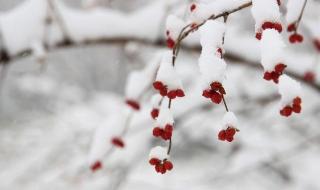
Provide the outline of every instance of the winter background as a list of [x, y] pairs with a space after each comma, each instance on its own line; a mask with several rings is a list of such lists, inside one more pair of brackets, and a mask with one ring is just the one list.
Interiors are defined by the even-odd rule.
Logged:
[[[217, 136], [224, 111], [223, 105], [214, 105], [203, 99], [196, 86], [198, 76], [199, 38], [197, 32], [187, 39], [177, 61], [177, 67], [186, 89], [186, 98], [174, 103], [176, 127], [171, 158], [174, 164], [174, 170], [164, 175], [157, 174], [147, 161], [150, 148], [161, 143], [152, 137], [152, 121], [149, 115], [151, 102], [145, 97], [142, 111], [135, 114], [129, 130], [125, 137], [126, 147], [122, 150], [116, 150], [104, 157], [102, 170], [92, 173], [88, 163], [92, 144], [97, 136], [96, 129], [103, 128], [107, 145], [110, 137], [118, 133], [123, 116], [129, 111], [124, 102], [124, 91], [128, 74], [132, 71], [141, 69], [157, 58], [158, 54], [165, 49], [165, 19], [168, 14], [173, 13], [185, 18], [191, 1], [183, 0], [100, 0], [95, 8], [88, 1], [84, 3], [77, 0], [57, 0], [54, 14], [58, 11], [72, 44], [62, 43], [64, 32], [57, 25], [59, 18], [53, 21], [52, 27], [45, 27], [45, 20], [48, 6], [46, 0], [0, 0], [0, 47], [8, 52], [10, 56], [7, 66], [0, 65], [5, 71], [1, 73], [0, 118], [0, 189], [6, 190], [69, 189], [87, 190], [118, 189], [124, 190], [135, 189], [173, 190], [188, 189], [229, 189], [262, 190], [266, 189], [315, 190], [320, 189], [319, 177], [320, 173], [319, 159], [320, 155], [320, 79], [319, 53], [311, 44], [320, 26], [320, 1], [309, 0], [302, 20], [301, 31], [305, 38], [303, 44], [293, 45], [288, 43], [288, 50], [286, 57], [289, 68], [288, 72], [302, 83], [303, 112], [287, 119], [279, 115], [279, 95], [275, 85], [262, 79], [263, 71], [259, 63], [258, 41], [254, 37], [254, 22], [249, 8], [241, 11], [230, 16], [225, 40], [226, 60], [228, 64], [227, 79], [225, 85], [229, 107], [238, 115], [240, 132], [233, 143], [218, 142]], [[303, 75], [308, 71], [316, 72], [316, 79], [314, 83], [309, 83], [303, 80]], [[43, 52], [40, 44], [44, 39], [49, 46], [48, 52]], [[34, 53], [24, 52], [32, 47]], [[156, 93], [150, 89], [149, 95]], [[286, 31], [283, 35], [287, 42]]]

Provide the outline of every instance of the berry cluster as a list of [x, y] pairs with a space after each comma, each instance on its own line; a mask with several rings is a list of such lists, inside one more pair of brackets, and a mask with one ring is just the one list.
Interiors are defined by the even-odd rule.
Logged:
[[111, 139], [111, 143], [116, 147], [120, 148], [124, 148], [125, 145], [123, 139], [122, 141], [121, 137], [114, 137]]
[[170, 124], [166, 124], [164, 128], [159, 127], [155, 127], [153, 130], [153, 136], [161, 138], [164, 140], [168, 140], [171, 139], [173, 130], [173, 126]]
[[264, 74], [264, 79], [268, 81], [272, 80], [276, 83], [278, 83], [279, 79], [279, 78], [282, 74], [286, 67], [286, 65], [282, 63], [280, 63], [275, 66], [273, 71], [269, 72], [270, 71], [266, 71]]
[[168, 171], [169, 171], [173, 169], [173, 165], [172, 162], [171, 162], [166, 159], [162, 161], [157, 158], [151, 158], [149, 161], [150, 164], [155, 167], [155, 171], [158, 173], [165, 174], [167, 170]]
[[170, 99], [175, 99], [177, 97], [184, 97], [185, 95], [183, 90], [181, 89], [168, 90], [167, 85], [165, 85], [160, 81], [156, 81], [153, 83], [153, 87], [157, 90], [158, 90], [161, 96], [166, 96]]
[[276, 22], [267, 21], [263, 23], [260, 30], [258, 30], [260, 31], [256, 33], [256, 38], [259, 40], [261, 40], [262, 36], [262, 32], [265, 30], [270, 29], [274, 29], [278, 31], [280, 34], [282, 31], [282, 25], [280, 23]]
[[234, 140], [234, 136], [238, 130], [236, 128], [232, 127], [229, 127], [226, 129], [221, 130], [218, 134], [218, 139], [222, 141], [226, 141], [231, 142]]
[[280, 114], [283, 116], [288, 117], [292, 114], [292, 112], [296, 113], [300, 113], [301, 111], [301, 102], [302, 102], [300, 97], [296, 97], [293, 101], [292, 106], [290, 105], [288, 105], [281, 109], [283, 110], [280, 110]]
[[220, 104], [223, 98], [223, 94], [224, 95], [226, 94], [225, 90], [220, 82], [214, 82], [209, 86], [212, 88], [204, 90], [202, 96], [206, 98], [211, 99], [212, 102], [216, 104]]
[[127, 99], [126, 102], [126, 104], [132, 108], [132, 109], [136, 110], [140, 110], [140, 106], [139, 102], [135, 101], [136, 100]]
[[293, 24], [288, 25], [287, 30], [288, 32], [292, 32], [292, 33], [289, 37], [289, 42], [292, 43], [301, 43], [303, 41], [303, 37], [302, 35], [297, 33], [297, 28], [296, 23], [291, 23]]

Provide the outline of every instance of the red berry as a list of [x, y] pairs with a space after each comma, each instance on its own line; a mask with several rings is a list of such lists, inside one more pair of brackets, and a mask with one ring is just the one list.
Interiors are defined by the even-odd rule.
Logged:
[[279, 23], [274, 23], [274, 24], [273, 28], [279, 32], [280, 34], [282, 31], [282, 25]]
[[290, 44], [291, 43], [301, 43], [303, 40], [303, 36], [299, 34], [295, 33], [293, 34], [289, 37]]
[[211, 100], [212, 102], [217, 104], [221, 103], [222, 99], [222, 97], [219, 93], [215, 92], [214, 92], [211, 97]]
[[265, 30], [266, 29], [270, 29], [274, 27], [274, 23], [267, 21], [268, 22], [264, 22], [262, 25], [262, 29]]
[[292, 32], [296, 30], [296, 25], [293, 23], [291, 24], [287, 27], [287, 31], [290, 32]]
[[316, 39], [313, 41], [314, 45], [319, 52], [320, 52], [320, 40], [318, 39]]
[[310, 82], [314, 82], [315, 80], [315, 73], [311, 71], [307, 71], [304, 75], [304, 80]]
[[204, 96], [206, 98], [211, 98], [212, 94], [211, 94], [210, 90], [204, 90], [202, 94], [202, 96]]
[[93, 164], [92, 164], [90, 168], [92, 172], [94, 172], [102, 168], [102, 164], [101, 161], [97, 161]]
[[152, 165], [156, 165], [160, 164], [160, 160], [156, 158], [151, 158], [149, 161], [150, 164]]
[[275, 72], [273, 72], [271, 73], [272, 79], [275, 83], [278, 83], [279, 77], [281, 75]]
[[218, 52], [222, 58], [223, 53], [222, 48], [218, 48], [217, 50], [217, 54]]
[[160, 90], [160, 95], [162, 96], [166, 96], [167, 94], [167, 89], [168, 88], [164, 87]]
[[156, 90], [160, 90], [164, 87], [163, 83], [159, 81], [155, 81], [153, 84], [153, 86]]
[[231, 127], [229, 127], [228, 129], [227, 127], [226, 133], [226, 137], [233, 137], [235, 135], [236, 131], [236, 129]]
[[159, 113], [159, 109], [153, 108], [155, 109], [152, 109], [151, 113], [151, 117], [154, 119], [156, 119], [158, 117]]
[[292, 113], [292, 108], [289, 106], [287, 106], [283, 108], [280, 112], [281, 115], [287, 117], [291, 115]]
[[167, 140], [171, 139], [172, 135], [172, 132], [166, 131], [164, 131], [161, 136], [163, 140]]
[[275, 72], [280, 73], [282, 73], [286, 67], [286, 65], [281, 63], [280, 63], [276, 65], [275, 68]]
[[301, 99], [300, 97], [296, 97], [293, 101], [293, 104], [296, 105], [301, 105], [302, 100]]
[[301, 111], [301, 106], [299, 105], [295, 105], [294, 103], [292, 110], [292, 111], [296, 113], [300, 113]]
[[272, 79], [272, 74], [270, 72], [266, 71], [264, 74], [264, 78], [263, 76], [264, 79], [269, 81], [270, 80]]
[[175, 99], [177, 95], [175, 90], [170, 90], [172, 91], [169, 91], [167, 95], [169, 99]]
[[140, 108], [140, 106], [138, 102], [134, 100], [126, 100], [126, 104], [130, 106], [131, 108], [135, 110], [139, 110]]
[[171, 49], [175, 46], [175, 41], [171, 38], [170, 37], [166, 39], [168, 40], [166, 41], [167, 43], [167, 47]]
[[172, 132], [173, 130], [173, 126], [169, 124], [168, 123], [165, 127], [164, 131], [167, 132]]
[[114, 137], [114, 139], [113, 137], [111, 141], [114, 146], [121, 148], [123, 148], [125, 145], [123, 141], [120, 137]]
[[228, 142], [232, 142], [234, 140], [233, 136], [227, 136], [226, 139]]
[[158, 137], [162, 135], [163, 134], [163, 130], [161, 128], [157, 127], [156, 126], [153, 130], [153, 136]]
[[223, 85], [219, 82], [214, 82], [210, 84], [211, 88], [211, 89], [216, 91], [220, 89], [222, 86]]
[[192, 12], [196, 9], [196, 5], [194, 4], [193, 3], [190, 7], [190, 11]]
[[224, 141], [226, 138], [226, 131], [225, 130], [221, 130], [218, 135], [218, 139], [222, 141]]
[[177, 89], [176, 92], [177, 97], [184, 97], [185, 95], [183, 90], [181, 89]]
[[164, 165], [163, 163], [165, 169], [170, 171], [171, 170], [173, 169], [173, 164], [169, 161], [164, 161]]
[[262, 36], [262, 33], [258, 32], [259, 33], [256, 33], [255, 37], [257, 38], [255, 39], [261, 40]]

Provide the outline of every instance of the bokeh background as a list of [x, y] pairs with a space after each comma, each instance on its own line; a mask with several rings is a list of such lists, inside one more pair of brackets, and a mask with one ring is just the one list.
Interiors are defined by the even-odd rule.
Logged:
[[[84, 2], [77, 0], [60, 1], [62, 14], [69, 29], [69, 35], [80, 37], [71, 40], [71, 45], [58, 45], [59, 39], [52, 43], [42, 63], [31, 53], [12, 55], [1, 76], [0, 115], [0, 190], [20, 190], [55, 189], [64, 190], [141, 189], [167, 190], [196, 189], [203, 190], [207, 189], [284, 190], [316, 190], [320, 189], [319, 177], [320, 173], [319, 159], [320, 155], [320, 82], [318, 78], [312, 83], [303, 80], [304, 72], [311, 71], [320, 75], [319, 54], [312, 45], [313, 36], [310, 31], [316, 20], [320, 24], [320, 1], [309, 1], [302, 22], [301, 30], [305, 37], [304, 43], [297, 45], [288, 45], [288, 55], [289, 73], [302, 83], [303, 91], [303, 113], [285, 119], [279, 115], [279, 98], [276, 86], [262, 79], [263, 73], [259, 65], [259, 56], [258, 43], [254, 37], [254, 21], [248, 8], [229, 17], [226, 38], [226, 46], [228, 69], [226, 84], [227, 100], [230, 108], [238, 116], [240, 132], [232, 144], [216, 140], [224, 112], [223, 106], [213, 105], [202, 99], [198, 86], [199, 73], [197, 65], [200, 50], [197, 33], [191, 36], [185, 43], [177, 62], [178, 71], [183, 80], [187, 95], [185, 99], [174, 103], [177, 129], [174, 134], [171, 159], [174, 163], [174, 170], [164, 175], [158, 175], [148, 163], [149, 150], [160, 143], [153, 138], [151, 133], [153, 124], [149, 116], [150, 106], [149, 97], [156, 92], [150, 90], [144, 102], [142, 111], [134, 115], [134, 119], [125, 138], [126, 148], [105, 156], [103, 169], [93, 173], [89, 170], [88, 159], [91, 145], [97, 128], [104, 127], [112, 136], [118, 129], [117, 120], [122, 120], [128, 109], [124, 103], [124, 91], [128, 74], [132, 71], [141, 69], [166, 48], [164, 44], [165, 19], [168, 14], [173, 13], [186, 18], [186, 12], [191, 1], [181, 0], [168, 1], [162, 0], [125, 0], [99, 1], [96, 7], [84, 6]], [[4, 23], [3, 18], [18, 7], [30, 6], [23, 12], [31, 17], [43, 9], [39, 0], [0, 0], [0, 23]], [[32, 31], [27, 25], [34, 19], [21, 19], [15, 24], [12, 34], [22, 35]], [[90, 28], [94, 23], [101, 26], [102, 33], [96, 32], [100, 27]], [[86, 19], [73, 19], [85, 15], [96, 15]], [[6, 49], [3, 36], [0, 45], [1, 49]], [[80, 15], [72, 10], [80, 11]], [[1, 29], [7, 25], [1, 24]], [[85, 30], [89, 32], [81, 34]]]

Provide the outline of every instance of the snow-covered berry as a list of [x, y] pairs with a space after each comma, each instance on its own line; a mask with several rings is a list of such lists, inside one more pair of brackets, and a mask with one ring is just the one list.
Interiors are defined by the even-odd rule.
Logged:
[[236, 127], [238, 124], [237, 118], [236, 117], [233, 112], [228, 112], [224, 115], [222, 124], [224, 129], [220, 130], [218, 134], [218, 139], [222, 141], [226, 141], [231, 142], [234, 140], [235, 133], [239, 131]]
[[111, 139], [111, 143], [116, 147], [120, 148], [124, 148], [125, 145], [124, 142], [121, 137], [114, 137]]
[[172, 49], [175, 45], [180, 33], [182, 29], [185, 25], [185, 22], [181, 19], [174, 15], [170, 15], [167, 17], [166, 24], [166, 32], [167, 40], [166, 40], [168, 48]]
[[94, 172], [102, 168], [102, 162], [101, 161], [97, 161], [93, 163], [90, 167], [91, 171]]
[[152, 133], [154, 137], [161, 138], [164, 140], [170, 140], [172, 136], [173, 130], [173, 123], [174, 125], [173, 117], [170, 110], [167, 107], [163, 106], [161, 107], [159, 115], [156, 120], [156, 124], [154, 128], [153, 129]]
[[156, 172], [159, 173], [163, 174], [173, 169], [173, 165], [171, 161], [168, 160], [169, 156], [167, 153], [167, 149], [163, 147], [159, 146], [155, 147], [150, 151], [149, 157], [149, 161], [150, 165], [154, 166]]

